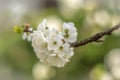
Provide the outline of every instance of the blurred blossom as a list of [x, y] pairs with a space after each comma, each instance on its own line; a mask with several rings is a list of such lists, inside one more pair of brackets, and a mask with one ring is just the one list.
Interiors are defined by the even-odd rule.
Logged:
[[75, 15], [74, 14], [79, 11], [76, 9], [79, 9], [79, 6], [83, 3], [80, 3], [84, 0], [60, 0], [60, 12], [62, 15], [63, 16], [67, 18], [73, 18]]
[[82, 8], [87, 10], [90, 11], [96, 8], [96, 1], [94, 0], [59, 0], [61, 1], [64, 6], [65, 4], [65, 7], [67, 7], [71, 9], [78, 9]]
[[92, 27], [95, 23], [91, 14], [87, 14], [86, 17], [85, 24], [92, 25]]
[[61, 28], [62, 24], [62, 20], [57, 16], [52, 15], [47, 17], [46, 16], [47, 22], [47, 23], [49, 26], [47, 27], [51, 27], [57, 29], [59, 31], [61, 31], [62, 26]]
[[34, 80], [47, 80], [51, 78], [55, 75], [55, 70], [52, 68], [44, 64], [40, 63], [36, 63], [33, 68], [33, 74]]
[[112, 26], [114, 26], [119, 23], [120, 23], [120, 16], [114, 15], [116, 16], [112, 16]]
[[68, 7], [73, 9], [77, 9], [83, 6], [83, 4], [84, 0], [62, 0], [65, 5], [66, 3], [66, 7], [67, 5]]
[[91, 70], [90, 74], [90, 78], [93, 80], [102, 80], [102, 78], [101, 78], [105, 72], [106, 72], [103, 64], [99, 64], [97, 65]]
[[102, 74], [100, 78], [100, 80], [114, 80], [111, 74], [107, 72], [106, 72]]
[[60, 9], [61, 15], [62, 13], [64, 17], [69, 18], [75, 18], [73, 17], [77, 15], [74, 15], [82, 9], [89, 11], [91, 11], [95, 9], [96, 7], [96, 1], [94, 0], [95, 1], [89, 0], [60, 0], [61, 4], [60, 5]]
[[105, 59], [107, 65], [113, 75], [116, 79], [120, 79], [120, 49], [114, 49], [110, 51], [108, 55]]
[[83, 8], [88, 11], [91, 11], [97, 8], [97, 1], [95, 0], [86, 0], [86, 2], [84, 4]]
[[103, 25], [103, 27], [109, 24], [111, 20], [110, 14], [106, 11], [104, 10], [99, 11], [95, 12], [94, 17], [95, 23], [101, 26], [102, 27]]
[[27, 11], [27, 6], [26, 8], [25, 4], [18, 2], [14, 2], [10, 4], [9, 7], [10, 12], [11, 16], [12, 20], [13, 19], [15, 23], [18, 23], [21, 19], [23, 16], [23, 14], [24, 16]]
[[[117, 16], [112, 16], [112, 18], [111, 27], [112, 27], [120, 23], [120, 16], [119, 16], [115, 15]], [[120, 29], [117, 30], [112, 33], [117, 36], [119, 36], [120, 34]]]
[[60, 5], [60, 11], [62, 15], [63, 13], [63, 16], [69, 18], [73, 18], [77, 12], [81, 10], [82, 9], [89, 11], [91, 11], [95, 9], [97, 5], [96, 4], [97, 1], [93, 0], [60, 0], [61, 4]]
[[112, 68], [111, 67], [111, 72], [116, 79], [120, 79], [120, 65], [116, 66]]
[[114, 80], [111, 74], [103, 68], [100, 66], [102, 65], [98, 65], [94, 68], [93, 69], [90, 74], [90, 78], [93, 80]]
[[109, 13], [107, 11], [103, 10], [98, 10], [92, 13], [88, 13], [86, 16], [85, 23], [86, 24], [93, 26], [96, 24], [102, 27], [105, 27], [111, 23], [111, 17]]
[[120, 65], [120, 49], [115, 49], [111, 50], [106, 58], [106, 62], [108, 66], [108, 67], [112, 68], [112, 67]]

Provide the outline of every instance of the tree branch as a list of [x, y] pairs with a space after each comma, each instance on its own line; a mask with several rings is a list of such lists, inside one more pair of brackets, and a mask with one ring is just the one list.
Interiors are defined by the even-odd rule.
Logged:
[[70, 43], [72, 48], [73, 46], [74, 48], [77, 47], [85, 45], [92, 42], [103, 42], [103, 41], [99, 39], [106, 35], [111, 35], [111, 33], [115, 30], [119, 29], [120, 27], [120, 22], [119, 24], [113, 27], [106, 31], [102, 32], [100, 32], [90, 37], [85, 39], [78, 42], [72, 43]]

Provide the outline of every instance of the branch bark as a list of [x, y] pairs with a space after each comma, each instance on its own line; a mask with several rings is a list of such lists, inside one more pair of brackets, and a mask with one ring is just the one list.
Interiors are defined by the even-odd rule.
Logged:
[[92, 42], [101, 42], [103, 41], [99, 39], [106, 35], [111, 35], [112, 32], [120, 28], [120, 22], [119, 24], [111, 28], [106, 31], [100, 32], [92, 36], [78, 42], [72, 43], [70, 43], [72, 48], [73, 46], [74, 48], [85, 45]]

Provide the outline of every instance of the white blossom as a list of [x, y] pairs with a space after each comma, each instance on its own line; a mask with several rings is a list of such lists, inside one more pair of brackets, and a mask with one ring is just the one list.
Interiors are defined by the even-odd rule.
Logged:
[[50, 36], [49, 35], [48, 42], [48, 50], [56, 50], [59, 46], [59, 45], [63, 43], [62, 40], [62, 36], [60, 34], [54, 35], [54, 34]]
[[[43, 20], [42, 23], [39, 24], [37, 30], [35, 30], [32, 34], [32, 45], [37, 56], [40, 60], [42, 62], [51, 66], [62, 67], [67, 63], [69, 62], [70, 58], [74, 55], [73, 48], [71, 48], [69, 42], [73, 42], [76, 41], [77, 33], [76, 28], [75, 28], [73, 23], [64, 23], [63, 26], [63, 32], [58, 32], [56, 29], [52, 28], [47, 28], [47, 21], [45, 20]], [[63, 36], [66, 34], [65, 31], [66, 29], [68, 30], [68, 34], [71, 35], [67, 38]], [[75, 39], [72, 39], [73, 38]]]
[[32, 37], [32, 33], [30, 33], [24, 32], [22, 38], [24, 40], [28, 39], [26, 40], [31, 41]]
[[74, 25], [75, 24], [71, 22], [69, 23], [63, 23], [63, 31], [64, 37], [67, 42], [75, 42], [77, 39], [77, 31]]

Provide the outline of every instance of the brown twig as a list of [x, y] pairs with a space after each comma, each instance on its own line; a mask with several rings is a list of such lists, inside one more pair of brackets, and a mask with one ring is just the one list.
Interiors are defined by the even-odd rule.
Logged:
[[78, 42], [72, 43], [70, 43], [72, 48], [73, 46], [74, 48], [77, 47], [85, 45], [92, 42], [103, 42], [103, 41], [99, 39], [106, 35], [111, 35], [111, 33], [115, 30], [119, 29], [120, 27], [120, 22], [119, 24], [113, 27], [106, 31], [98, 33], [90, 37], [85, 39]]

